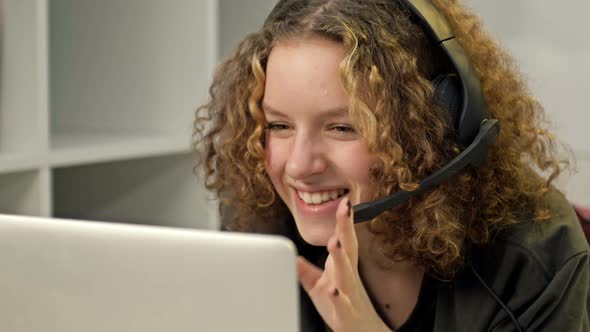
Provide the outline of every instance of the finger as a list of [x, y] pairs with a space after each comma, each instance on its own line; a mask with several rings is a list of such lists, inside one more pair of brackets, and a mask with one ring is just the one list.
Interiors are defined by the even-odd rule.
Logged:
[[[351, 305], [350, 298], [347, 293], [337, 288], [332, 288], [329, 293], [329, 299], [333, 306], [333, 319], [334, 323], [346, 321], [350, 319], [351, 309]], [[335, 331], [342, 329], [336, 326], [330, 327]]]
[[311, 263], [302, 256], [297, 256], [297, 272], [299, 281], [306, 292], [308, 293], [315, 287], [323, 272], [322, 270]]
[[336, 224], [336, 228], [335, 233], [337, 237], [349, 258], [350, 262], [355, 269], [358, 262], [358, 244], [353, 221], [353, 211], [350, 204], [349, 198], [347, 197], [341, 201], [337, 209]]
[[355, 280], [355, 273], [348, 256], [337, 237], [334, 236], [329, 240], [327, 245], [331, 260], [330, 266], [326, 266], [326, 272], [330, 275], [333, 285], [337, 288], [345, 292], [349, 291]]

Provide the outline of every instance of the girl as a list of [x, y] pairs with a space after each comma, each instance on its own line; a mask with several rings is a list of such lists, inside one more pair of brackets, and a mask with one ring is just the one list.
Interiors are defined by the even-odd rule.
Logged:
[[420, 191], [420, 182], [467, 149], [456, 124], [463, 116], [451, 110], [466, 100], [448, 100], [439, 94], [438, 76], [456, 71], [453, 61], [429, 35], [428, 29], [408, 6], [409, 1], [377, 0], [280, 0], [258, 33], [249, 34], [219, 67], [210, 90], [210, 102], [196, 111], [194, 144], [206, 175], [206, 186], [221, 198], [224, 229], [289, 235], [301, 253], [297, 265], [302, 290], [302, 327], [304, 331], [472, 331], [590, 331], [588, 312], [588, 247], [570, 205], [551, 182], [567, 167], [568, 155], [561, 156], [557, 139], [543, 127], [543, 108], [528, 92], [511, 59], [484, 31], [477, 18], [454, 0], [418, 1], [433, 6], [446, 20], [479, 78], [487, 107], [501, 129], [482, 166], [470, 166], [443, 183], [410, 198], [364, 223], [354, 223], [354, 207], [402, 190], [409, 193]]

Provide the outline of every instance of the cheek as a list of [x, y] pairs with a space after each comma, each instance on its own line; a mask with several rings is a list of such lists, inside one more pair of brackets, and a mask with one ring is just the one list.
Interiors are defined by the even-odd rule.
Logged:
[[337, 164], [338, 163], [343, 171], [349, 179], [360, 184], [370, 182], [370, 168], [374, 165], [376, 158], [370, 154], [364, 145], [360, 144], [355, 144], [344, 150], [339, 155]]
[[370, 154], [364, 146], [359, 144], [359, 145], [350, 146], [344, 153], [339, 154], [339, 158], [338, 162], [342, 176], [346, 177], [351, 186], [352, 194], [350, 197], [354, 204], [375, 199], [376, 189], [371, 178], [371, 169], [376, 162], [377, 158]]
[[284, 167], [287, 157], [286, 149], [281, 148], [281, 146], [272, 140], [267, 140], [265, 151], [266, 156], [265, 163], [265, 168], [271, 179], [276, 186], [276, 180], [280, 179], [282, 171]]

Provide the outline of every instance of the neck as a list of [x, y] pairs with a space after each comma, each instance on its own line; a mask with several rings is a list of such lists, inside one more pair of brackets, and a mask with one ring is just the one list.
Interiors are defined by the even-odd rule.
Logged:
[[359, 249], [359, 273], [377, 311], [388, 325], [396, 328], [402, 325], [409, 317], [417, 303], [424, 274], [423, 270], [406, 261], [399, 261], [393, 262], [382, 254], [375, 252], [371, 246], [375, 241], [375, 237], [369, 230], [364, 222], [356, 227]]

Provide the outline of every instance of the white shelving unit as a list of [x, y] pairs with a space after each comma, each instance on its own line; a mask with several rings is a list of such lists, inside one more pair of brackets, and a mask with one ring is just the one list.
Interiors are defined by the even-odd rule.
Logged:
[[215, 202], [211, 202], [202, 185], [192, 173], [194, 161], [190, 153], [193, 114], [197, 106], [205, 102], [213, 70], [218, 61], [219, 2], [214, 0], [100, 0], [0, 0], [2, 24], [0, 136], [0, 213], [76, 218], [199, 228], [217, 228], [218, 223]]
[[241, 1], [230, 0], [0, 0], [2, 12], [0, 135], [0, 213], [4, 213], [214, 229], [218, 227], [217, 207], [192, 172], [194, 161], [190, 148], [194, 110], [205, 102], [214, 68], [243, 35], [258, 28], [276, 0]]

